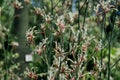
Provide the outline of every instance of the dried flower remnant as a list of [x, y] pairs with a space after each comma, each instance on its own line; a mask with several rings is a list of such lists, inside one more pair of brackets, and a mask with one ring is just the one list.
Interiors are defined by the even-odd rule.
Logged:
[[30, 4], [30, 0], [24, 0], [25, 3]]
[[14, 41], [12, 42], [11, 43], [11, 44], [13, 48], [14, 49], [18, 47], [19, 45], [19, 43]]

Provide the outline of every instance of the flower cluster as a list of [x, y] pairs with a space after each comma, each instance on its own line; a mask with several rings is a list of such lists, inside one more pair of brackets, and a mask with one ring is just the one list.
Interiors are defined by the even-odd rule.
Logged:
[[[63, 80], [74, 80], [79, 79], [77, 80], [83, 79], [87, 79], [88, 76], [93, 76], [95, 80], [99, 79], [99, 74], [103, 68], [102, 64], [105, 62], [101, 63], [100, 62], [101, 50], [105, 48], [105, 46], [107, 43], [102, 40], [101, 37], [102, 34], [104, 39], [105, 37], [103, 32], [100, 36], [100, 29], [95, 26], [104, 26], [107, 24], [102, 25], [103, 19], [106, 18], [102, 15], [106, 13], [107, 19], [109, 19], [110, 11], [115, 10], [116, 6], [112, 4], [109, 4], [112, 2], [108, 1], [102, 1], [104, 0], [97, 1], [97, 8], [96, 5], [96, 1], [94, 5], [91, 2], [91, 5], [87, 4], [88, 0], [84, 2], [81, 1], [80, 5], [79, 5], [83, 14], [79, 14], [77, 11], [73, 13], [69, 10], [70, 8], [71, 4], [68, 0], [64, 1], [63, 1], [61, 5], [57, 6], [54, 3], [52, 6], [51, 12], [48, 12], [47, 9], [38, 8], [34, 8], [35, 10], [35, 14], [37, 14], [36, 18], [40, 19], [39, 23], [36, 22], [37, 26], [29, 29], [26, 33], [27, 41], [33, 45], [34, 45], [34, 50], [32, 47], [33, 52], [35, 52], [37, 56], [38, 57], [34, 56], [35, 61], [37, 64], [42, 63], [42, 62], [46, 64], [43, 67], [43, 68], [47, 66], [47, 70], [45, 73], [49, 75], [46, 75], [47, 79], [54, 80], [58, 79]], [[91, 12], [93, 15], [92, 9], [90, 14], [88, 11], [92, 6], [95, 7], [95, 13], [97, 16], [91, 16]], [[96, 25], [96, 24], [92, 18], [96, 18], [97, 17], [97, 21], [98, 25]], [[59, 8], [59, 6], [64, 6], [67, 10], [63, 8]], [[30, 73], [30, 75], [35, 75], [37, 74]], [[41, 75], [42, 71], [40, 68], [40, 73]], [[36, 67], [40, 67], [42, 65], [40, 65]], [[41, 6], [44, 7], [49, 7], [47, 6]], [[103, 45], [103, 41], [105, 44], [105, 45]], [[37, 65], [32, 65], [35, 66]]]

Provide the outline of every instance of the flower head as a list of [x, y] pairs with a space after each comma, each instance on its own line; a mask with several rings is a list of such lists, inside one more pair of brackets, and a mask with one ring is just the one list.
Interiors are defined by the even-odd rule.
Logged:
[[17, 0], [14, 1], [14, 6], [16, 9], [20, 9], [23, 8], [22, 3]]
[[35, 35], [35, 30], [34, 30], [36, 26], [32, 27], [34, 28], [27, 29], [29, 30], [26, 32], [27, 41], [31, 44], [35, 43], [34, 42], [34, 37], [35, 39], [34, 33]]

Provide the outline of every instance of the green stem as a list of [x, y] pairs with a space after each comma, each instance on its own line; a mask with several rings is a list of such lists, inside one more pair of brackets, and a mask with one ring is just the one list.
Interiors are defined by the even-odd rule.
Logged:
[[111, 75], [110, 66], [110, 58], [111, 54], [110, 56], [111, 50], [111, 45], [109, 41], [108, 46], [108, 80], [110, 80], [110, 73]]
[[51, 50], [52, 48], [52, 44], [53, 40], [52, 42], [53, 38], [52, 34], [53, 24], [52, 25], [53, 17], [53, 0], [49, 0], [51, 1], [51, 21], [50, 26], [51, 24], [50, 31], [50, 36], [49, 34], [50, 42], [50, 49], [49, 47], [50, 54], [49, 52], [48, 57], [49, 65], [51, 65], [51, 60], [52, 54]]
[[115, 11], [111, 14], [110, 18], [114, 19], [113, 20], [113, 23], [111, 19], [110, 22], [111, 22], [110, 25], [112, 25], [113, 28], [108, 38], [108, 46], [109, 50], [108, 57], [108, 80], [110, 80], [111, 71], [110, 68], [111, 70], [110, 63], [110, 58], [111, 54], [110, 56], [111, 52], [111, 43], [113, 35], [114, 27], [114, 26], [116, 19], [116, 11]]
[[56, 5], [52, 7], [52, 9], [56, 9], [54, 8], [59, 4], [61, 0], [60, 0], [55, 4]]
[[[103, 40], [103, 37], [104, 26], [106, 26], [106, 14], [104, 13], [102, 14], [103, 18], [103, 22], [101, 24], [100, 22], [101, 28], [101, 40]], [[100, 58], [101, 70], [102, 68], [102, 62], [103, 64], [102, 59], [103, 54], [102, 56], [103, 52], [103, 50], [102, 48], [100, 54]], [[100, 72], [100, 80], [102, 80], [102, 69]], [[101, 41], [103, 42], [105, 41]]]
[[120, 57], [111, 67], [111, 69], [120, 61]]
[[78, 5], [79, 3], [78, 7], [79, 11], [78, 9], [78, 13], [80, 13], [84, 5], [86, 4], [87, 0], [84, 1], [84, 3], [80, 9], [80, 0], [78, 0]]
[[84, 30], [85, 20], [87, 15], [87, 11], [89, 2], [87, 2], [86, 5], [85, 12], [83, 13], [85, 13], [83, 21], [83, 26], [82, 24], [83, 29], [82, 27], [83, 31], [86, 31]]
[[[80, 1], [78, 0], [78, 30], [80, 30]], [[79, 32], [78, 39], [78, 44], [80, 44], [80, 34]]]
[[[102, 61], [103, 51], [103, 49], [101, 49], [100, 56], [100, 64], [101, 70], [102, 68], [102, 63], [103, 65]], [[103, 34], [103, 27], [101, 27], [101, 41], [103, 37], [102, 32]], [[102, 70], [100, 72], [100, 80], [102, 79]]]

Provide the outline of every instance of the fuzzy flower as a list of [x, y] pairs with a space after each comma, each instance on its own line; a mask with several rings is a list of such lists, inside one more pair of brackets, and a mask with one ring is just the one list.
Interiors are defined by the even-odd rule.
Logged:
[[17, 0], [14, 1], [14, 6], [16, 9], [20, 9], [23, 8], [22, 3]]
[[[37, 80], [38, 76], [39, 75], [34, 72], [36, 71], [32, 71], [27, 68], [26, 67], [27, 72], [26, 70], [25, 73], [29, 78], [33, 80]], [[32, 69], [34, 69], [33, 67]]]
[[74, 16], [75, 14], [71, 12], [68, 13], [70, 18], [70, 22], [73, 23], [74, 19]]
[[64, 18], [65, 17], [62, 16], [58, 17], [57, 21], [56, 25], [57, 24], [59, 28], [59, 32], [64, 32], [65, 28], [65, 25]]
[[86, 53], [87, 51], [87, 45], [85, 44], [83, 45], [82, 46], [82, 52]]
[[38, 48], [35, 50], [38, 55], [41, 55], [45, 49], [46, 46], [44, 45], [40, 45], [36, 47]]
[[40, 27], [42, 30], [45, 30], [45, 25], [43, 24], [41, 24]]
[[60, 44], [55, 41], [55, 47], [54, 52], [55, 50], [55, 56], [58, 57], [63, 57], [65, 53], [64, 50]]
[[29, 72], [28, 74], [29, 78], [37, 80], [38, 76], [38, 75], [32, 72]]
[[34, 8], [36, 15], [39, 15], [44, 16], [45, 12], [44, 10], [38, 7], [34, 7]]
[[35, 43], [34, 42], [34, 37], [35, 39], [34, 33], [35, 35], [35, 29], [34, 31], [35, 27], [28, 29], [28, 31], [26, 33], [27, 41], [31, 44]]
[[51, 19], [51, 18], [50, 14], [46, 15], [45, 14], [45, 19], [47, 23], [50, 23]]
[[59, 24], [58, 22], [59, 29], [60, 27], [60, 32], [61, 32], [65, 29], [65, 25], [61, 22]]
[[110, 12], [112, 7], [113, 9], [114, 7], [114, 5], [113, 4], [109, 4], [111, 3], [110, 0], [106, 1], [99, 1], [99, 4], [94, 8], [94, 12], [95, 11], [97, 15], [99, 15], [105, 12], [106, 13]]
[[35, 52], [39, 55], [40, 55], [44, 52], [42, 51], [45, 51], [46, 47], [46, 45], [45, 45], [48, 39], [48, 38], [44, 39], [43, 39], [41, 43], [36, 47]]

